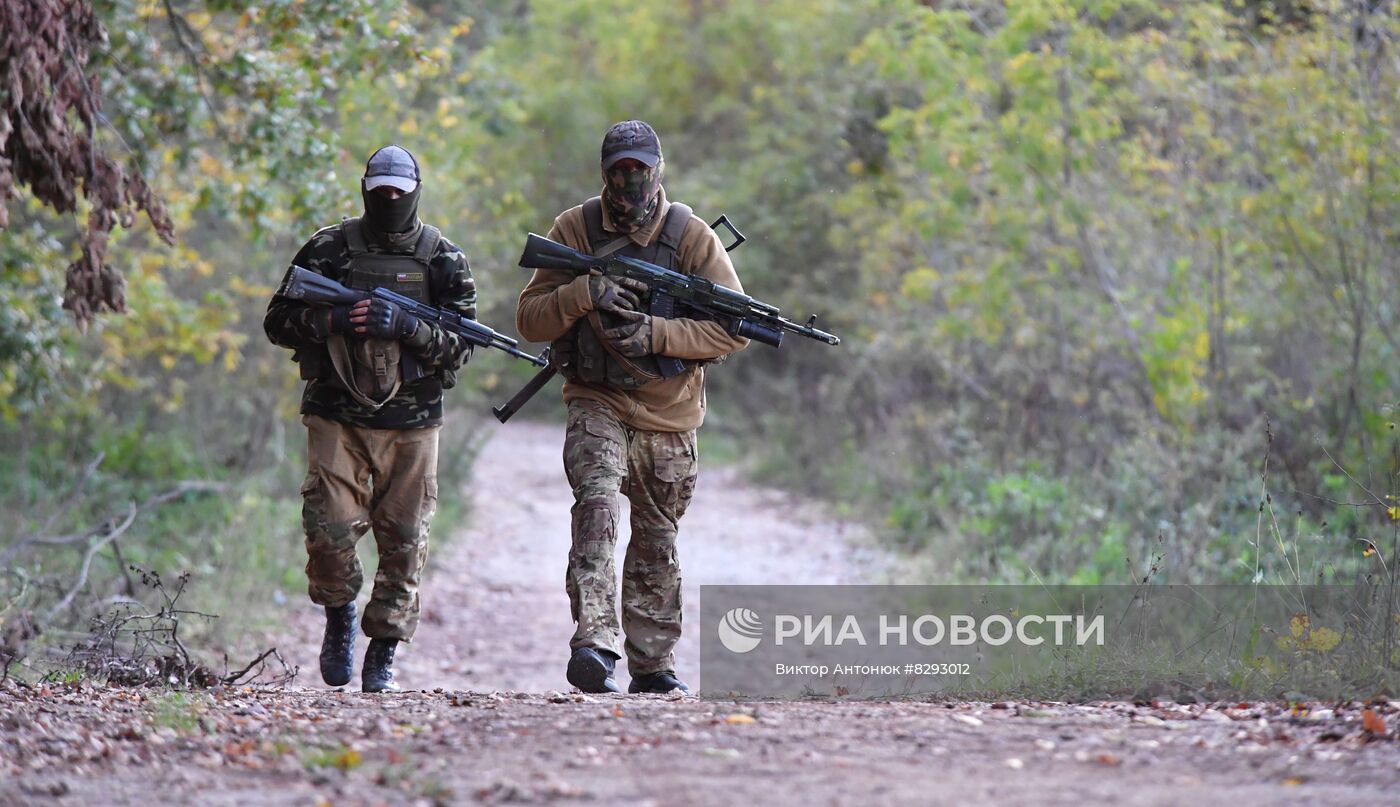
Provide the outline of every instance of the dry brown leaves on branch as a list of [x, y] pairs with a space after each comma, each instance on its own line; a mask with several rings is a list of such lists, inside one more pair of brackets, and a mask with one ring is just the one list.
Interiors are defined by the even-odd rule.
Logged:
[[173, 225], [164, 207], [135, 166], [121, 164], [106, 153], [96, 141], [101, 115], [101, 93], [99, 79], [84, 72], [92, 48], [106, 43], [106, 33], [88, 0], [7, 0], [0, 9], [0, 105], [0, 227], [8, 227], [8, 205], [22, 185], [57, 213], [77, 212], [79, 188], [91, 206], [82, 235], [79, 256], [67, 269], [64, 303], [81, 329], [102, 311], [125, 311], [125, 284], [121, 273], [107, 262], [108, 235], [116, 225], [131, 226], [137, 213], [144, 211], [163, 240], [173, 242]]

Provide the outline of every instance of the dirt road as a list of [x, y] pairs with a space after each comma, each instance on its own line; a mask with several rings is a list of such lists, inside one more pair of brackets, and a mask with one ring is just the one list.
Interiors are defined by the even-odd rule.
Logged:
[[[186, 694], [79, 687], [0, 688], [0, 804], [124, 804], [185, 803], [242, 805], [528, 803], [730, 804], [740, 801], [786, 804], [1389, 804], [1400, 784], [1400, 703], [1341, 704], [1290, 712], [1276, 705], [963, 703], [934, 702], [731, 704], [651, 696], [588, 696], [568, 692], [562, 675], [572, 628], [562, 587], [570, 497], [560, 466], [560, 428], [514, 423], [494, 433], [477, 466], [471, 522], [433, 555], [420, 634], [401, 654], [402, 695], [374, 697], [322, 688], [314, 678], [320, 619], [306, 604], [289, 603], [287, 634], [277, 642], [305, 672], [295, 688], [276, 691], [239, 690]], [[678, 653], [681, 673], [699, 684], [695, 614], [700, 583], [828, 583], [880, 581], [890, 564], [858, 527], [832, 518], [817, 506], [746, 484], [732, 469], [706, 467], [680, 539], [689, 627]]]
[[[564, 565], [570, 542], [571, 492], [561, 467], [562, 426], [522, 422], [499, 429], [483, 448], [469, 492], [473, 503], [468, 524], [430, 558], [430, 579], [423, 589], [423, 621], [413, 643], [400, 653], [401, 683], [418, 689], [533, 692], [569, 689], [563, 675], [573, 629], [564, 588]], [[707, 467], [702, 456], [702, 473], [695, 498], [682, 523], [679, 552], [684, 573], [683, 600], [688, 628], [677, 651], [679, 671], [693, 684], [698, 684], [698, 632], [695, 628], [701, 584], [874, 582], [885, 574], [880, 556], [858, 525], [833, 519], [819, 507], [775, 491], [753, 488], [731, 467]], [[314, 672], [322, 622], [315, 613], [295, 602], [296, 641], [281, 643], [290, 650], [288, 660]], [[454, 528], [441, 522], [433, 528], [439, 535]], [[625, 516], [618, 546], [625, 546], [627, 531]], [[625, 687], [628, 680], [622, 664], [618, 680]]]

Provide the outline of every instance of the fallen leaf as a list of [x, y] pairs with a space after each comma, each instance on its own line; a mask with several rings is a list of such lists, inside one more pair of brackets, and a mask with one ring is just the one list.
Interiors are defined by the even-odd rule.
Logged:
[[1284, 779], [1282, 783], [1286, 786], [1298, 786], [1304, 784], [1306, 780], [1304, 777], [1298, 776], [1291, 776]]
[[1094, 757], [1094, 761], [1100, 764], [1111, 766], [1116, 766], [1121, 764], [1122, 759], [1111, 753], [1104, 752], [1098, 754]]
[[358, 766], [362, 760], [361, 753], [352, 749], [345, 749], [336, 756], [334, 762], [335, 766], [343, 771], [348, 771]]
[[757, 722], [753, 716], [741, 713], [735, 713], [726, 717], [724, 723], [731, 725], [742, 725], [753, 724]]
[[1385, 719], [1378, 714], [1373, 710], [1368, 708], [1362, 711], [1361, 716], [1362, 727], [1364, 731], [1374, 735], [1383, 736], [1388, 733]]
[[977, 727], [983, 725], [983, 721], [976, 717], [968, 715], [958, 714], [952, 715], [952, 719], [970, 726]]

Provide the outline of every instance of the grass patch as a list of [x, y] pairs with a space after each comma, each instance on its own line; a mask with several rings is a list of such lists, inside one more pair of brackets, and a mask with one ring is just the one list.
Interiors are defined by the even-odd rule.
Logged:
[[200, 716], [212, 705], [208, 697], [197, 693], [175, 692], [166, 692], [153, 697], [150, 701], [152, 725], [157, 728], [171, 729], [181, 734], [189, 734], [201, 729]]
[[335, 769], [343, 772], [347, 772], [360, 766], [363, 761], [362, 755], [357, 751], [344, 744], [334, 746], [309, 749], [301, 754], [300, 759], [303, 767], [310, 771], [321, 769]]

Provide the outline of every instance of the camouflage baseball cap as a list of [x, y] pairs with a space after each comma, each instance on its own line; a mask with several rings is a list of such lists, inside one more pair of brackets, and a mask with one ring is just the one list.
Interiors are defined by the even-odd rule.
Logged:
[[405, 193], [410, 193], [416, 189], [421, 178], [418, 164], [410, 152], [398, 145], [388, 145], [377, 150], [368, 160], [364, 177], [364, 186], [367, 191], [386, 185], [394, 187]]
[[607, 170], [621, 160], [630, 158], [638, 160], [650, 168], [656, 167], [663, 157], [657, 133], [646, 123], [639, 120], [627, 120], [613, 125], [607, 132], [603, 140], [601, 154], [603, 170]]

